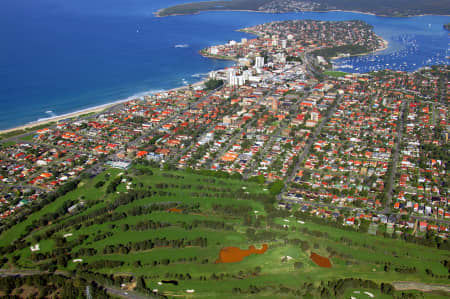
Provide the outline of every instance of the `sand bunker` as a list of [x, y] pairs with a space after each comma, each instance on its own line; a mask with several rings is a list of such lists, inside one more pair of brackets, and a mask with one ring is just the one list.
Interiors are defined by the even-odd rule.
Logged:
[[313, 252], [311, 252], [310, 259], [316, 264], [321, 267], [330, 268], [332, 267], [332, 265], [329, 259], [325, 257], [319, 255]]
[[219, 254], [219, 259], [217, 259], [215, 263], [229, 263], [240, 262], [246, 257], [252, 254], [261, 254], [265, 253], [268, 248], [268, 244], [263, 244], [262, 249], [256, 249], [253, 245], [251, 246], [246, 250], [241, 249], [237, 247], [228, 247], [221, 249], [220, 253]]

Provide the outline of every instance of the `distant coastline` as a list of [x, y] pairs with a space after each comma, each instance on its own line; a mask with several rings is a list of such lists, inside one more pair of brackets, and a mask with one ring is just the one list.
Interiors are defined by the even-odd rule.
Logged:
[[[349, 10], [332, 9], [328, 10], [309, 11], [293, 12], [291, 13], [300, 13], [309, 12], [320, 13], [335, 12], [354, 13], [374, 16], [383, 17], [407, 18], [417, 17], [432, 16], [436, 15], [443, 16], [450, 16], [450, 14], [421, 14], [413, 15], [397, 16], [381, 14], [377, 14], [373, 13], [354, 10]], [[260, 13], [273, 14], [273, 12], [254, 10], [232, 9], [219, 9], [201, 10], [196, 12], [188, 13], [180, 13], [165, 15], [159, 14], [167, 8], [163, 8], [153, 13], [154, 16], [159, 18], [180, 16], [197, 15], [203, 12], [219, 12], [217, 11], [226, 12], [245, 12]], [[446, 30], [450, 30], [450, 28]]]
[[283, 2], [278, 2], [274, 0], [240, 0], [216, 1], [196, 1], [175, 5], [160, 9], [153, 14], [158, 17], [188, 15], [199, 14], [200, 12], [223, 11], [238, 11], [268, 13], [274, 13], [333, 12], [350, 12], [385, 17], [409, 17], [433, 15], [448, 16], [450, 15], [449, 7], [437, 0], [430, 0], [429, 6], [424, 6], [421, 1], [411, 1], [406, 7], [391, 1], [382, 1], [378, 7], [368, 4], [361, 3], [356, 0], [353, 2], [343, 1], [335, 1], [331, 3], [327, 0], [319, 0], [308, 2], [300, 6], [297, 0], [286, 0]]

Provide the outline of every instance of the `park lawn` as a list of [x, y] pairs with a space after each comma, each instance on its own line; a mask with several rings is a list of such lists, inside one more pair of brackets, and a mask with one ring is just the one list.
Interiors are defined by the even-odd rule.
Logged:
[[29, 135], [24, 136], [20, 138], [20, 140], [27, 141], [32, 141], [34, 137], [34, 136], [33, 134], [29, 134]]
[[339, 71], [335, 71], [327, 70], [329, 71], [325, 71], [324, 74], [332, 77], [342, 77], [346, 75], [347, 74], [349, 73]]

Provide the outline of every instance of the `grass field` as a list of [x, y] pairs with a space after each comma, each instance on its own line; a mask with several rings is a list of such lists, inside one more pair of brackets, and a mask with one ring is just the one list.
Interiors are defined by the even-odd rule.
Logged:
[[[167, 296], [190, 296], [208, 298], [228, 298], [232, 296], [297, 298], [302, 297], [321, 297], [325, 289], [331, 293], [334, 289], [327, 282], [347, 278], [370, 280], [379, 285], [383, 282], [408, 281], [448, 284], [448, 269], [440, 262], [450, 259], [450, 252], [416, 245], [398, 240], [338, 229], [330, 226], [299, 222], [292, 214], [299, 208], [295, 206], [292, 211], [277, 210], [271, 197], [262, 185], [243, 181], [210, 177], [179, 171], [165, 171], [137, 166], [126, 172], [110, 168], [94, 179], [82, 181], [77, 189], [56, 200], [0, 236], [0, 246], [7, 246], [22, 234], [27, 246], [6, 255], [9, 260], [3, 267], [44, 269], [52, 265], [61, 270], [89, 271], [113, 277], [117, 281], [144, 279], [146, 288], [155, 289]], [[240, 262], [216, 264], [221, 248], [233, 246], [246, 249], [252, 244], [259, 250], [263, 244], [268, 244], [268, 250], [263, 254], [249, 256]], [[378, 298], [392, 298], [392, 293], [381, 292], [379, 288], [366, 288], [350, 285], [337, 293], [344, 298], [366, 298], [363, 291], [368, 291]], [[333, 268], [320, 268], [309, 259], [311, 252], [330, 258]], [[67, 201], [72, 205], [82, 201], [85, 205], [78, 212], [70, 213], [60, 208], [68, 206]], [[146, 194], [128, 202], [125, 198], [136, 191]], [[178, 285], [157, 284], [163, 279], [178, 280]], [[43, 218], [51, 221], [32, 230], [26, 228], [30, 225], [35, 227]], [[40, 244], [40, 251], [32, 254], [28, 245]], [[111, 193], [106, 192], [115, 180], [119, 183]], [[419, 292], [409, 292], [419, 298], [424, 295]], [[196, 290], [193, 295], [186, 294], [187, 289]], [[439, 298], [439, 295], [425, 294], [425, 297]], [[179, 212], [169, 212], [170, 208], [177, 208]], [[73, 262], [80, 258], [83, 262]]]
[[324, 74], [329, 76], [336, 77], [342, 77], [346, 75], [347, 74], [346, 72], [336, 71], [325, 71]]

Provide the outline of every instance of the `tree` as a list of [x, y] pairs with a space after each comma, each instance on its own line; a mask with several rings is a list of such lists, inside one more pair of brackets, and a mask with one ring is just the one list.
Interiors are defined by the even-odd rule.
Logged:
[[144, 290], [146, 289], [146, 284], [144, 278], [141, 276], [140, 275], [137, 279], [137, 286], [136, 284], [137, 289]]
[[209, 79], [209, 80], [205, 82], [205, 86], [207, 90], [213, 90], [223, 85], [223, 80]]
[[270, 184], [269, 191], [272, 195], [276, 195], [280, 193], [284, 186], [284, 182], [282, 180], [278, 180]]
[[264, 184], [265, 180], [264, 175], [260, 174], [262, 175], [254, 176], [250, 177], [249, 180], [249, 181], [256, 182], [260, 184]]

